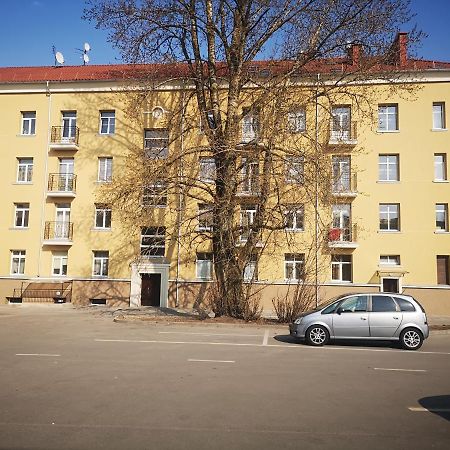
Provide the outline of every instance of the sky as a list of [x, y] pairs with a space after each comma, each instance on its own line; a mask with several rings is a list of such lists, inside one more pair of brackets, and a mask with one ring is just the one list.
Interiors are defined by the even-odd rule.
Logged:
[[[121, 62], [120, 55], [107, 40], [107, 31], [97, 30], [93, 24], [81, 18], [84, 5], [84, 0], [0, 0], [1, 15], [2, 23], [0, 27], [0, 66], [40, 66], [53, 65], [54, 61], [52, 46], [63, 53], [66, 65], [82, 65], [82, 53], [76, 49], [82, 49], [84, 42], [89, 42], [91, 48], [90, 55], [90, 64], [112, 64]], [[412, 8], [416, 15], [414, 20], [428, 36], [417, 51], [418, 55], [425, 59], [446, 61], [450, 61], [450, 0], [412, 0]]]

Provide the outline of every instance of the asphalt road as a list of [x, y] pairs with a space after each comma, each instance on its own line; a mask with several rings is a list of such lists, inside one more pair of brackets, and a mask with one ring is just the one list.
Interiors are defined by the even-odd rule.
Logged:
[[291, 342], [286, 328], [249, 326], [188, 324], [113, 323], [111, 317], [95, 315], [85, 310], [74, 310], [69, 306], [0, 306], [0, 449], [58, 450], [65, 449], [343, 449], [450, 449], [450, 334], [434, 334], [417, 353], [404, 351], [387, 344], [336, 344], [317, 349]]

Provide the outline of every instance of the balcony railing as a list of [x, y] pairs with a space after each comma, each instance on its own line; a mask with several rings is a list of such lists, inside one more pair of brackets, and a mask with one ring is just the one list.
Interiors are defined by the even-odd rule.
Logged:
[[49, 195], [53, 195], [51, 194], [63, 196], [67, 194], [70, 196], [75, 194], [76, 190], [76, 175], [71, 173], [53, 173], [49, 174], [48, 185], [47, 189]]
[[79, 127], [52, 126], [51, 133], [50, 146], [54, 148], [57, 147], [74, 149], [78, 148], [79, 138]]
[[357, 227], [355, 223], [354, 225], [349, 227], [339, 228], [335, 227], [330, 229], [328, 235], [328, 243], [330, 247], [335, 248], [354, 248], [358, 246], [357, 241]]
[[237, 195], [242, 196], [254, 196], [259, 195], [260, 191], [259, 181], [259, 177], [255, 175], [240, 175], [239, 182], [237, 191]]
[[329, 144], [334, 145], [356, 145], [357, 141], [357, 121], [352, 121], [345, 125], [336, 123], [333, 119], [330, 123], [329, 136]]
[[333, 195], [345, 197], [346, 196], [356, 196], [357, 192], [357, 173], [343, 173], [338, 177], [334, 177], [332, 184], [332, 191]]
[[45, 223], [44, 236], [44, 241], [50, 241], [54, 243], [71, 243], [73, 236], [73, 223], [64, 221], [50, 221]]

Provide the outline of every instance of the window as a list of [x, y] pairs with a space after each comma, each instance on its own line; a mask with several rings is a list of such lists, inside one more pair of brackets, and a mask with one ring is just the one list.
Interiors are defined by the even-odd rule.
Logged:
[[52, 274], [55, 276], [66, 276], [67, 274], [67, 265], [68, 259], [67, 252], [55, 252], [54, 254], [53, 252], [52, 263]]
[[396, 302], [399, 306], [400, 307], [400, 311], [405, 312], [414, 312], [416, 311], [415, 307], [412, 303], [405, 299], [398, 297], [393, 297]]
[[241, 193], [246, 194], [254, 194], [259, 192], [259, 165], [258, 161], [250, 160], [246, 158], [242, 159], [241, 179], [241, 183], [240, 189]]
[[436, 230], [439, 231], [448, 231], [448, 204], [436, 204], [435, 208], [436, 222]]
[[304, 161], [303, 157], [287, 157], [286, 160], [286, 181], [290, 183], [295, 183], [299, 184], [303, 183], [304, 175]]
[[17, 158], [18, 163], [17, 176], [17, 182], [20, 183], [29, 183], [32, 181], [33, 169], [33, 158]]
[[243, 278], [245, 282], [257, 281], [258, 277], [257, 264], [257, 256], [253, 253], [250, 257], [249, 261], [245, 264], [243, 271]]
[[[209, 129], [214, 130], [218, 128], [214, 119], [214, 115], [213, 111], [208, 111], [206, 112], [207, 120], [207, 124]], [[205, 133], [206, 128], [203, 122], [202, 118], [200, 118], [200, 131], [201, 133]]]
[[144, 186], [143, 191], [143, 197], [142, 201], [144, 206], [157, 207], [167, 207], [167, 188], [165, 182], [159, 182], [148, 186]]
[[299, 109], [288, 113], [288, 126], [289, 130], [293, 133], [298, 133], [306, 131], [306, 112], [304, 108]]
[[395, 131], [399, 129], [398, 122], [398, 104], [393, 104], [389, 105], [378, 105], [378, 131]]
[[29, 224], [29, 203], [19, 203], [15, 204], [15, 218], [14, 227], [17, 228], [27, 228]]
[[379, 164], [378, 162], [379, 170], [379, 181], [399, 181], [399, 155], [392, 154], [388, 155], [380, 154], [379, 157]]
[[304, 205], [290, 205], [288, 209], [286, 210], [285, 215], [285, 226], [286, 230], [291, 231], [304, 231]]
[[213, 226], [213, 212], [211, 204], [198, 203], [198, 231], [211, 231]]
[[63, 142], [74, 142], [77, 138], [76, 111], [68, 111], [66, 112], [62, 112], [62, 138]]
[[400, 256], [398, 255], [380, 255], [379, 265], [383, 265], [396, 266], [400, 265]]
[[352, 138], [351, 133], [351, 106], [333, 106], [331, 112], [332, 116], [331, 127], [331, 140], [336, 141], [346, 141]]
[[333, 193], [338, 193], [349, 192], [351, 189], [351, 156], [341, 156], [333, 155], [332, 158], [332, 187]]
[[437, 181], [446, 181], [447, 179], [447, 167], [446, 154], [434, 154], [434, 180]]
[[332, 267], [332, 281], [345, 281], [350, 282], [352, 279], [352, 255], [333, 255], [331, 263]]
[[295, 280], [299, 281], [303, 279], [304, 271], [304, 254], [288, 253], [290, 254], [285, 254], [285, 280]]
[[100, 182], [111, 182], [112, 178], [113, 158], [111, 157], [99, 157], [98, 162], [98, 177], [97, 181]]
[[100, 111], [100, 128], [99, 133], [105, 135], [114, 134], [115, 132], [115, 111]]
[[11, 275], [24, 275], [25, 263], [26, 251], [24, 250], [11, 250], [11, 272], [10, 270]]
[[163, 159], [167, 158], [168, 154], [169, 138], [169, 133], [167, 129], [149, 129], [144, 131], [144, 150], [146, 158], [155, 159]]
[[93, 273], [92, 271], [93, 276], [101, 276], [105, 277], [108, 276], [109, 258], [109, 251], [93, 251]]
[[245, 206], [241, 206], [241, 210], [240, 215], [242, 232], [241, 230], [240, 241], [246, 241], [250, 236], [251, 231], [251, 226], [254, 222], [257, 211], [256, 205], [249, 205]]
[[433, 102], [433, 130], [441, 130], [446, 128], [445, 111], [445, 103], [443, 102]]
[[449, 264], [449, 256], [447, 255], [437, 255], [436, 259], [437, 265], [437, 284], [442, 285], [449, 285], [450, 283]]
[[380, 230], [385, 231], [399, 231], [400, 229], [399, 214], [399, 210], [400, 204], [379, 204], [379, 212]]
[[199, 179], [204, 182], [209, 183], [214, 183], [216, 176], [216, 167], [215, 160], [211, 158], [200, 158], [199, 163]]
[[376, 295], [372, 295], [372, 312], [395, 312], [397, 309], [396, 305], [394, 301], [391, 297], [385, 296]]
[[197, 253], [196, 262], [196, 277], [199, 279], [208, 280], [212, 280], [213, 262], [213, 253]]
[[340, 304], [338, 312], [350, 313], [353, 312], [366, 312], [368, 304], [368, 295], [358, 295], [347, 298]]
[[21, 134], [24, 135], [35, 135], [36, 125], [36, 112], [22, 112], [22, 125]]
[[249, 108], [245, 108], [243, 112], [242, 131], [242, 142], [247, 143], [253, 141], [257, 139], [259, 134], [259, 115], [257, 110]]
[[165, 235], [166, 231], [165, 227], [145, 227], [141, 229], [141, 240], [140, 247], [141, 255], [146, 256], [164, 256], [165, 252]]
[[96, 204], [95, 207], [95, 228], [98, 229], [110, 229], [111, 227], [111, 215], [112, 211], [110, 206], [101, 204]]

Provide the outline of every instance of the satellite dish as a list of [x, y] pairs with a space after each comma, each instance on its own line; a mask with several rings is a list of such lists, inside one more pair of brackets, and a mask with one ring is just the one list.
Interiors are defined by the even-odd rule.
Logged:
[[62, 53], [60, 52], [56, 52], [55, 55], [56, 60], [60, 65], [64, 64], [64, 57]]
[[84, 64], [87, 64], [89, 61], [89, 56], [87, 54], [83, 54], [83, 58]]
[[89, 43], [85, 42], [84, 45], [84, 51], [86, 52], [90, 51], [91, 48]]

